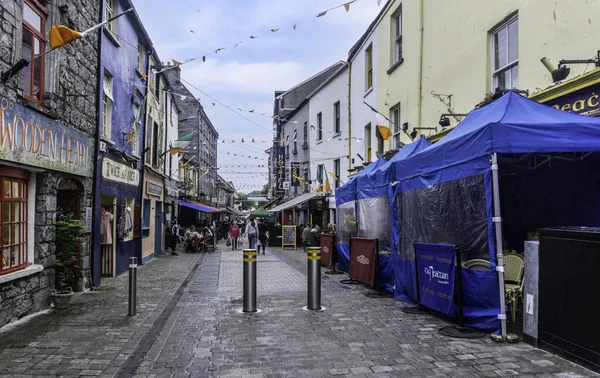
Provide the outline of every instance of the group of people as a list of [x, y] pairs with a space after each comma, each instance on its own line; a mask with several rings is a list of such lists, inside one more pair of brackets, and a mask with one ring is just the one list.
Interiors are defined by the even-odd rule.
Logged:
[[[318, 224], [311, 225], [309, 224], [304, 225], [300, 225], [299, 228], [303, 230], [301, 236], [304, 248], [311, 247], [316, 247], [320, 246], [320, 237], [321, 229]], [[335, 228], [336, 230], [335, 224], [329, 223], [327, 226], [328, 231], [335, 236]]]
[[262, 255], [266, 254], [266, 248], [269, 238], [269, 232], [266, 224], [260, 219], [255, 221], [254, 217], [250, 216], [247, 220], [247, 224], [241, 218], [237, 222], [233, 222], [229, 228], [228, 235], [231, 241], [232, 250], [238, 249], [238, 240], [246, 235], [248, 238], [249, 249], [257, 249], [257, 252], [260, 254], [262, 248]]

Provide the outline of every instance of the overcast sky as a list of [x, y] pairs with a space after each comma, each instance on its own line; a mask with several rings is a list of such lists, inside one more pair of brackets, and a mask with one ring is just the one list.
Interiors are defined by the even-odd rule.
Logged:
[[[315, 17], [318, 13], [344, 3], [345, 0], [171, 0], [167, 2], [155, 0], [132, 0], [162, 61], [197, 59], [182, 66], [182, 78], [206, 94], [187, 86], [201, 101], [209, 117], [219, 133], [218, 156], [219, 173], [225, 178], [234, 182], [240, 192], [259, 190], [267, 181], [267, 163], [265, 150], [271, 146], [273, 122], [271, 118], [244, 112], [238, 115], [238, 108], [272, 115], [274, 91], [289, 89], [339, 60], [345, 60], [349, 49], [364, 32], [379, 10], [376, 0], [359, 0], [351, 4], [348, 13], [343, 7], [330, 11], [323, 17]], [[215, 55], [215, 49], [226, 48]], [[217, 103], [229, 104], [229, 109]], [[206, 54], [206, 63], [200, 58]], [[270, 29], [279, 29], [276, 33]]]

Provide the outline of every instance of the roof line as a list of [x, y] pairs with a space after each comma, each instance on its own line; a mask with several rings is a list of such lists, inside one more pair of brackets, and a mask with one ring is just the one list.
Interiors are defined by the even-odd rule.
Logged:
[[336, 65], [345, 63], [345, 62], [341, 60], [331, 65], [307, 79], [284, 92], [275, 98], [278, 99], [290, 92], [305, 84], [309, 82], [315, 78], [326, 72]]
[[358, 53], [365, 42], [372, 33], [376, 25], [380, 22], [383, 15], [387, 10], [391, 4], [394, 0], [387, 0], [383, 7], [376, 17], [367, 28], [365, 32], [351, 48], [348, 54], [348, 61], [351, 61]]

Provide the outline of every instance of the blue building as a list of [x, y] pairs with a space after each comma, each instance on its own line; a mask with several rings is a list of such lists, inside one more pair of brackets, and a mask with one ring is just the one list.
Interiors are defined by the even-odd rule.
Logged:
[[[137, 257], [138, 261], [142, 261], [141, 206], [144, 151], [145, 115], [149, 55], [152, 50], [152, 43], [135, 10], [109, 23], [101, 33], [99, 74], [100, 80], [98, 112], [99, 116], [97, 133], [98, 147], [97, 171], [94, 200], [94, 213], [95, 221], [93, 251], [92, 278], [95, 285], [99, 285], [102, 276], [115, 276], [127, 271], [129, 257]], [[102, 0], [105, 18], [109, 18], [133, 7], [131, 0]]]

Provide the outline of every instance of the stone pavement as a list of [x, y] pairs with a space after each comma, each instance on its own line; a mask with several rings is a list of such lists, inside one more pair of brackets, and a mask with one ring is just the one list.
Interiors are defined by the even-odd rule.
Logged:
[[72, 309], [40, 316], [27, 323], [0, 334], [0, 377], [36, 376], [76, 376], [81, 375], [155, 377], [315, 377], [339, 376], [360, 377], [486, 377], [509, 376], [568, 377], [597, 376], [590, 371], [526, 344], [497, 344], [486, 338], [474, 340], [449, 339], [439, 334], [437, 329], [448, 324], [433, 316], [404, 314], [401, 310], [404, 304], [389, 298], [373, 298], [365, 296], [370, 290], [361, 286], [340, 284], [339, 280], [348, 277], [323, 275], [322, 305], [327, 309], [321, 313], [302, 310], [306, 304], [306, 263], [303, 251], [271, 249], [258, 257], [258, 314], [241, 314], [242, 257], [240, 251], [231, 251], [221, 244], [217, 252], [200, 255], [181, 254], [159, 258], [139, 270], [140, 314], [133, 319], [127, 318], [127, 275], [117, 278], [92, 294], [80, 295]]

